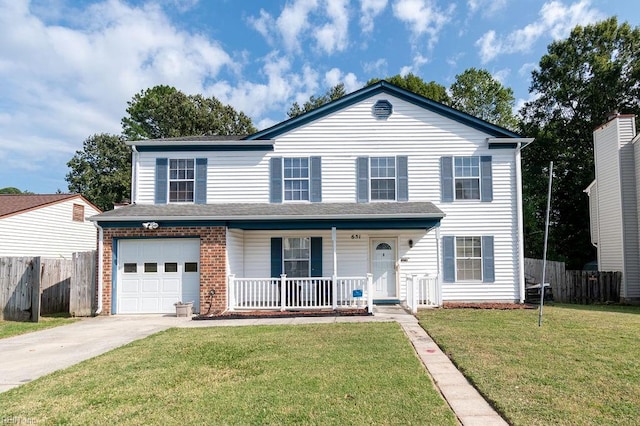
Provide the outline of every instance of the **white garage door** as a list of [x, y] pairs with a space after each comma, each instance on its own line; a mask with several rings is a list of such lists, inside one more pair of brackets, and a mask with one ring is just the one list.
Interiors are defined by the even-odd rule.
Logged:
[[116, 313], [122, 314], [137, 313], [175, 313], [174, 303], [178, 301], [187, 302], [194, 301], [194, 312], [199, 310], [199, 273], [200, 243], [199, 239], [146, 239], [144, 240], [120, 240], [118, 245], [117, 262], [118, 276], [116, 288]]

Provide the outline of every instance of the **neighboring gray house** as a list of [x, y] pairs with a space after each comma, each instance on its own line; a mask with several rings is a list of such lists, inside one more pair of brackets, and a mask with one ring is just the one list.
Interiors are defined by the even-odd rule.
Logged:
[[598, 269], [604, 271], [623, 271], [621, 294], [621, 299], [628, 301], [640, 301], [640, 249], [638, 203], [640, 196], [640, 139], [636, 132], [635, 115], [625, 115], [617, 114], [610, 117], [609, 121], [594, 130], [595, 180], [584, 190], [589, 196], [589, 211], [591, 223], [591, 242], [597, 249]]

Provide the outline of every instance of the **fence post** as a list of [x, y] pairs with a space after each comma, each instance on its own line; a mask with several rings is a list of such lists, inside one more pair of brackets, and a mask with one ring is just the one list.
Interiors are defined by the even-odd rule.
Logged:
[[286, 274], [281, 274], [281, 286], [280, 291], [281, 289], [280, 299], [281, 311], [285, 311], [286, 309]]
[[367, 276], [367, 305], [368, 313], [373, 313], [373, 276], [371, 273], [367, 273], [366, 278]]
[[417, 274], [413, 274], [412, 277], [411, 303], [411, 311], [412, 315], [417, 313], [417, 308], [420, 289], [421, 291], [420, 281]]
[[41, 299], [41, 263], [41, 258], [39, 257], [32, 258], [31, 269], [31, 319], [30, 317], [31, 322], [39, 322], [40, 317]]
[[228, 310], [230, 311], [234, 311], [235, 309], [236, 304], [235, 291], [235, 274], [230, 274], [228, 277], [227, 291], [228, 293], [228, 304], [229, 302]]

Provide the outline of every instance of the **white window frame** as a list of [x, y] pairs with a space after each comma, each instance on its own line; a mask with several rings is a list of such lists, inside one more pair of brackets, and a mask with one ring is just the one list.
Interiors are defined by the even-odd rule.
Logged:
[[[455, 236], [455, 243], [454, 251], [455, 261], [455, 267], [456, 281], [471, 282], [483, 282], [484, 271], [483, 270], [483, 259], [482, 236]], [[479, 268], [470, 268], [465, 267], [461, 268], [461, 264], [468, 265], [468, 262], [479, 261]], [[472, 276], [470, 279], [465, 274], [461, 274], [461, 271], [471, 272], [473, 276], [476, 269], [479, 274], [479, 277]], [[467, 242], [471, 242], [471, 247], [461, 247], [461, 244], [465, 246]], [[475, 249], [479, 250], [479, 256], [474, 255], [473, 250]], [[459, 249], [465, 250], [463, 253], [459, 253]], [[462, 278], [461, 275], [465, 275]]]
[[[481, 186], [482, 182], [481, 175], [481, 162], [479, 156], [457, 156], [453, 158], [453, 173], [454, 187], [453, 185], [454, 200], [459, 201], [480, 201], [482, 197]], [[477, 197], [470, 198], [462, 197], [458, 197], [458, 182], [462, 183], [464, 181], [471, 181], [473, 180], [477, 181]], [[459, 161], [464, 163], [466, 160], [470, 161], [475, 160], [476, 164], [457, 164]], [[477, 176], [472, 175], [474, 171], [477, 171]], [[458, 173], [460, 167], [460, 176]], [[465, 191], [463, 187], [462, 191]]]
[[[283, 273], [287, 274], [287, 278], [290, 276], [296, 278], [307, 278], [311, 276], [311, 237], [283, 237], [282, 242], [282, 269]], [[291, 245], [290, 242], [292, 240], [306, 241], [306, 247], [302, 247], [302, 250], [307, 249], [307, 257], [287, 257], [287, 250], [294, 250], [296, 249], [286, 248]], [[287, 272], [287, 268], [286, 266], [287, 262], [303, 262], [305, 261], [309, 264], [305, 275], [301, 276], [293, 275], [289, 275]]]
[[[195, 159], [191, 158], [178, 158], [174, 159], [169, 159], [168, 170], [168, 203], [195, 203], [195, 190], [196, 182], [195, 173], [196, 175]], [[180, 197], [176, 197], [176, 199], [172, 199], [172, 184], [176, 183], [178, 185], [191, 183], [191, 199], [180, 199]], [[179, 195], [182, 191], [188, 193], [189, 191], [183, 191], [178, 190], [175, 192]], [[172, 171], [176, 171], [176, 176], [172, 178]], [[181, 162], [184, 162], [185, 167], [181, 167]], [[184, 172], [184, 175], [180, 176], [180, 172]], [[172, 167], [173, 163], [177, 166]]]
[[[282, 170], [283, 182], [282, 186], [283, 194], [283, 201], [288, 202], [310, 201], [310, 171], [310, 159], [307, 157], [284, 157], [282, 162], [283, 172]], [[287, 184], [289, 183], [293, 184], [298, 183], [302, 186], [306, 185], [306, 189], [295, 188], [287, 189]], [[300, 171], [300, 176], [291, 176], [287, 177], [287, 171], [288, 169], [295, 173], [295, 171]], [[298, 165], [292, 165], [287, 168], [287, 162], [299, 162]], [[300, 195], [300, 198], [295, 198], [296, 193]], [[306, 176], [302, 176], [304, 172], [306, 168]], [[292, 198], [287, 198], [289, 193]], [[302, 164], [306, 161], [306, 167]], [[303, 197], [306, 192], [306, 198]]]
[[[372, 202], [383, 202], [396, 201], [398, 196], [397, 181], [397, 160], [395, 156], [381, 156], [379, 157], [370, 157], [369, 162], [369, 200]], [[382, 181], [393, 181], [393, 198], [374, 198], [373, 193], [373, 180]], [[378, 176], [374, 177], [374, 173], [373, 172], [374, 168], [373, 164], [374, 160], [377, 161], [384, 160], [386, 161], [391, 160], [393, 168], [393, 176]], [[383, 169], [387, 170], [389, 169], [388, 165]]]

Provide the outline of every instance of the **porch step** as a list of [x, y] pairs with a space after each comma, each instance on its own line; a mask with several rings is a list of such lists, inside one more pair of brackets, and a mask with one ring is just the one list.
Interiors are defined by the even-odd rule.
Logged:
[[398, 305], [400, 304], [400, 300], [398, 299], [374, 299], [373, 302], [374, 305]]

